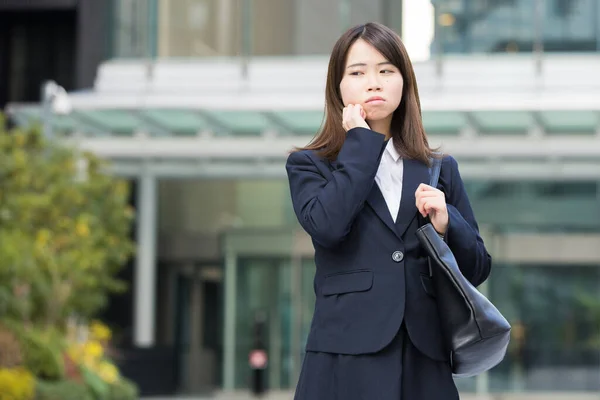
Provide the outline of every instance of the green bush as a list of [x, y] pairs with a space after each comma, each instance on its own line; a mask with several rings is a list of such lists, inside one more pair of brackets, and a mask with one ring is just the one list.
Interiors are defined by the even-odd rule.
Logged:
[[124, 378], [122, 378], [116, 383], [110, 386], [110, 400], [135, 400], [139, 398], [138, 388], [134, 383]]
[[0, 368], [13, 368], [22, 365], [23, 355], [22, 357], [21, 345], [15, 334], [0, 324]]
[[35, 331], [26, 331], [20, 337], [25, 367], [37, 377], [51, 381], [64, 379], [65, 375], [65, 369], [61, 346], [54, 340]]
[[83, 384], [73, 381], [60, 381], [54, 382], [42, 381], [38, 381], [36, 388], [36, 395], [35, 400], [95, 400], [89, 391]]
[[111, 293], [124, 291], [127, 287], [125, 281], [119, 279], [119, 274], [136, 248], [130, 234], [135, 213], [129, 203], [131, 186], [127, 181], [107, 173], [109, 166], [106, 162], [90, 153], [80, 151], [63, 142], [48, 141], [37, 128], [13, 129], [7, 132], [0, 116], [0, 314], [22, 321], [24, 325], [39, 327], [66, 327], [70, 316], [76, 315], [81, 318], [92, 318], [106, 306]]
[[83, 379], [86, 385], [89, 389], [93, 396], [97, 400], [109, 400], [110, 390], [109, 385], [104, 381], [95, 373], [86, 367], [82, 367], [81, 370]]

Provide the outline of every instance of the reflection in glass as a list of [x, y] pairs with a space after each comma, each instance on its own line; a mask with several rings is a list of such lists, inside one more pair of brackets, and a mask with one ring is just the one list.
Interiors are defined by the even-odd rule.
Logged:
[[583, 391], [600, 391], [600, 296], [600, 268], [595, 266], [559, 265], [530, 265], [524, 266], [496, 265], [489, 280], [490, 297], [495, 304], [507, 317], [513, 326], [511, 347], [505, 360], [490, 373], [490, 390], [495, 392], [510, 391], [549, 391], [560, 390]]
[[[241, 258], [238, 263], [236, 341], [236, 365], [235, 388], [248, 388], [250, 376], [250, 369], [248, 365], [248, 355], [253, 345], [253, 319], [257, 312], [265, 313], [267, 318], [267, 327], [264, 338], [269, 356], [269, 363], [266, 370], [267, 384], [270, 389], [290, 389], [295, 385], [304, 347], [314, 306], [314, 295], [312, 281], [315, 268], [313, 261], [308, 259], [301, 260], [297, 265], [300, 269], [300, 280], [294, 280], [292, 260], [272, 257], [261, 257], [257, 258]], [[300, 322], [300, 345], [295, 347], [293, 327], [296, 317]], [[301, 289], [298, 297], [292, 299], [292, 284]]]
[[432, 51], [440, 47], [443, 53], [486, 53], [509, 52], [532, 52], [539, 40], [543, 45], [544, 51], [597, 51], [599, 47], [597, 22], [600, 2], [593, 0], [500, 0], [475, 1], [468, 0], [436, 0], [437, 14], [435, 42], [432, 46]]

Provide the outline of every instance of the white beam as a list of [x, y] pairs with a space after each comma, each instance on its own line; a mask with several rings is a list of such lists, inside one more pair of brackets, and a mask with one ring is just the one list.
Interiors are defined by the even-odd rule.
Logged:
[[[496, 163], [485, 160], [459, 160], [461, 176], [465, 180], [514, 181], [532, 180], [543, 181], [596, 181], [600, 179], [600, 161], [542, 161], [538, 162], [526, 161], [517, 162], [508, 160]], [[243, 161], [233, 159], [218, 161], [197, 162], [193, 160], [180, 160], [172, 159], [152, 162], [147, 168], [152, 174], [162, 178], [170, 178], [193, 179], [197, 178], [214, 179], [286, 179], [285, 159], [273, 160], [269, 162], [258, 162], [250, 159]], [[138, 176], [144, 168], [139, 160], [113, 160], [111, 171], [117, 175], [127, 177], [134, 178]]]
[[[101, 157], [112, 158], [144, 159], [149, 158], [168, 159], [172, 158], [207, 159], [240, 159], [283, 158], [296, 146], [303, 146], [311, 139], [304, 136], [290, 136], [288, 137], [269, 137], [247, 138], [232, 137], [194, 138], [177, 138], [173, 137], [163, 138], [87, 138], [80, 141], [82, 148], [93, 152]], [[594, 136], [567, 135], [559, 137], [549, 136], [543, 138], [506, 136], [492, 137], [430, 137], [433, 146], [442, 145], [442, 150], [458, 158], [495, 158], [524, 159], [529, 162], [536, 158], [581, 158], [600, 158], [600, 138]]]
[[496, 253], [492, 255], [496, 262], [515, 264], [538, 264], [556, 265], [569, 267], [573, 265], [585, 265], [596, 266], [600, 261], [600, 234], [550, 234], [512, 233], [514, 234], [495, 235], [493, 248]]
[[[277, 89], [260, 91], [253, 91], [241, 89], [216, 89], [204, 92], [200, 87], [196, 92], [190, 93], [172, 90], [166, 91], [148, 91], [143, 93], [127, 92], [93, 93], [71, 94], [74, 110], [129, 109], [157, 108], [173, 109], [225, 110], [272, 111], [322, 111], [324, 107], [324, 86], [309, 90], [301, 87], [292, 92]], [[436, 89], [420, 89], [420, 98], [423, 111], [565, 111], [598, 110], [600, 106], [598, 99], [599, 89], [587, 90], [518, 92], [510, 91], [484, 93], [478, 90], [453, 90], [449, 88], [444, 90]], [[22, 105], [14, 104], [10, 108], [16, 108]]]

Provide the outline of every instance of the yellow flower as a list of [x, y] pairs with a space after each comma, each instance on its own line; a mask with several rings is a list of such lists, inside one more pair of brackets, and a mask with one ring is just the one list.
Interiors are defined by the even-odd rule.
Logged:
[[34, 397], [35, 383], [33, 375], [25, 369], [18, 367], [20, 368], [5, 369], [0, 368], [0, 400], [32, 400]]
[[49, 230], [47, 229], [42, 229], [38, 231], [36, 238], [36, 243], [39, 247], [43, 247], [46, 246], [50, 238], [51, 234]]
[[87, 222], [83, 221], [79, 221], [76, 226], [76, 231], [77, 235], [81, 237], [85, 237], [89, 236], [90, 230], [88, 225]]
[[107, 341], [111, 339], [112, 334], [110, 329], [105, 325], [98, 321], [93, 321], [90, 326], [90, 332], [93, 339], [100, 341]]
[[103, 346], [97, 341], [93, 340], [92, 341], [88, 341], [84, 346], [84, 350], [83, 350], [86, 357], [89, 357], [93, 359], [97, 359], [103, 356], [104, 352]]
[[112, 364], [104, 360], [98, 367], [97, 372], [101, 379], [107, 383], [112, 384], [118, 380], [119, 376], [119, 372], [117, 368]]

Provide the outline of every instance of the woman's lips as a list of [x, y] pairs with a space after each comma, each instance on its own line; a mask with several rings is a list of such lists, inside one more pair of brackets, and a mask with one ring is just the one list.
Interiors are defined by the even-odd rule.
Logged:
[[366, 104], [372, 104], [372, 105], [376, 104], [380, 104], [385, 102], [385, 100], [381, 97], [372, 97], [368, 99], [367, 98]]

